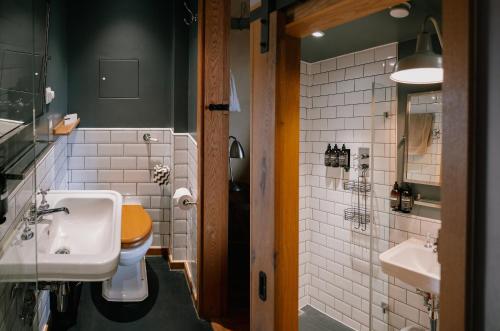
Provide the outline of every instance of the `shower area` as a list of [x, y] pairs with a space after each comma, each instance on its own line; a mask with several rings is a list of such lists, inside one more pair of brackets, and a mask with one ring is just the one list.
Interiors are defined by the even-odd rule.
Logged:
[[397, 179], [397, 134], [398, 93], [396, 84], [389, 77], [398, 59], [398, 43], [391, 43], [319, 61], [301, 62], [301, 75], [299, 206], [299, 331], [342, 330], [399, 330], [409, 326], [428, 328], [428, 313], [416, 289], [384, 273], [379, 262], [379, 254], [410, 237], [420, 237], [424, 220], [419, 218], [419, 229], [412, 227], [418, 217], [392, 211], [390, 204], [391, 187]]

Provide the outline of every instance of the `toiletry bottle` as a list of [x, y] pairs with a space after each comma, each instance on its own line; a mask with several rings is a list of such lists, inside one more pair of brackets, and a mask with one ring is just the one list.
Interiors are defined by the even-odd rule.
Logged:
[[332, 151], [331, 146], [329, 143], [326, 152], [325, 150], [324, 161], [324, 165], [328, 167], [329, 166], [331, 166], [331, 161]]
[[347, 152], [345, 146], [345, 144], [343, 144], [339, 154], [339, 166], [345, 168], [347, 165]]
[[400, 210], [405, 213], [409, 213], [411, 211], [412, 207], [412, 196], [409, 190], [404, 190], [401, 194], [401, 203]]
[[398, 183], [396, 181], [390, 194], [390, 203], [391, 207], [394, 211], [399, 210], [400, 204], [401, 195], [399, 189]]
[[338, 147], [337, 144], [335, 144], [333, 149], [332, 152], [331, 166], [334, 167], [339, 167], [339, 156], [340, 152]]

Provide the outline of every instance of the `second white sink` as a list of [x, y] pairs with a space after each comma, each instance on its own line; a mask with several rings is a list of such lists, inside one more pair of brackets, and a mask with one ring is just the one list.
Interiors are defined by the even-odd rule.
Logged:
[[435, 294], [439, 294], [440, 280], [440, 265], [437, 259], [437, 253], [433, 253], [433, 248], [426, 248], [424, 241], [413, 238], [403, 242], [380, 254], [379, 258], [384, 272], [408, 284], [425, 291]]

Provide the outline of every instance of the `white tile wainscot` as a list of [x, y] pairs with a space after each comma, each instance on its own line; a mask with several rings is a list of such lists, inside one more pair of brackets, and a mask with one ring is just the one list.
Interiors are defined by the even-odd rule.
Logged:
[[[68, 188], [67, 153], [67, 137], [61, 136], [56, 139], [44, 152], [36, 161], [36, 177], [33, 170], [27, 173], [25, 179], [20, 182], [12, 192], [9, 192], [8, 201], [8, 210], [6, 222], [0, 226], [0, 246], [6, 244], [7, 239], [21, 220], [23, 210], [25, 210], [32, 201], [34, 190], [34, 178], [36, 178], [36, 188], [53, 189], [63, 190]], [[22, 291], [16, 291], [17, 295], [12, 300], [11, 293], [14, 283], [0, 282], [0, 330], [17, 330], [23, 328], [24, 323], [18, 316], [18, 303], [22, 301]], [[34, 329], [42, 330], [48, 319], [49, 296], [46, 290], [39, 293], [37, 308], [38, 307], [39, 324], [34, 326]], [[35, 276], [35, 270], [33, 270], [33, 276]]]
[[[394, 43], [314, 63], [301, 63], [301, 72], [299, 205], [299, 306], [308, 304], [356, 330], [368, 330], [369, 321], [370, 243], [370, 226], [373, 226], [373, 275], [372, 279], [373, 311], [372, 330], [398, 330], [405, 326], [415, 324], [428, 328], [429, 324], [426, 311], [414, 288], [384, 274], [381, 270], [378, 258], [379, 253], [410, 237], [423, 237], [428, 233], [435, 235], [440, 226], [441, 221], [391, 212], [389, 205], [389, 194], [396, 177], [396, 85], [388, 78], [397, 60], [397, 44]], [[324, 153], [328, 143], [338, 144], [339, 148], [345, 143], [355, 155], [359, 147], [371, 147], [371, 128], [374, 120], [374, 133], [373, 150], [369, 150], [374, 162], [373, 182], [374, 206], [374, 224], [369, 225], [366, 232], [355, 229], [352, 224], [343, 219], [344, 209], [355, 204], [355, 195], [342, 189], [343, 179], [356, 179], [357, 173], [354, 169], [343, 174], [338, 168], [326, 168], [323, 163]], [[371, 116], [372, 85], [375, 81], [375, 115]], [[381, 302], [389, 303], [389, 313], [383, 314], [380, 306]]]
[[[171, 184], [162, 188], [152, 181], [151, 170], [156, 163], [163, 163], [172, 168], [173, 162], [171, 155], [172, 133], [171, 129], [165, 128], [79, 128], [74, 130], [68, 138], [68, 149], [69, 189], [109, 189], [118, 191], [124, 196], [137, 197], [153, 220], [153, 246], [160, 247], [169, 247], [170, 237]], [[159, 141], [151, 143], [151, 164], [148, 159], [148, 145], [142, 138], [146, 132]]]

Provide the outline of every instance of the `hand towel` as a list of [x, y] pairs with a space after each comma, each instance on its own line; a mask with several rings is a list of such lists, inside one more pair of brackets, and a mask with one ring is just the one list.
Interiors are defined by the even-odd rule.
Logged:
[[230, 102], [229, 111], [234, 112], [241, 112], [241, 109], [236, 87], [234, 76], [231, 70], [230, 72]]
[[433, 113], [414, 113], [409, 116], [408, 143], [408, 155], [424, 155], [431, 140], [432, 129], [433, 121]]

